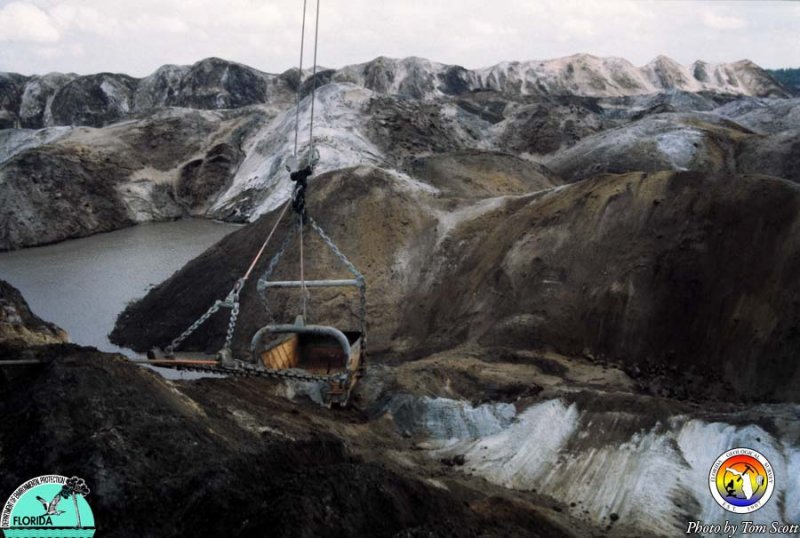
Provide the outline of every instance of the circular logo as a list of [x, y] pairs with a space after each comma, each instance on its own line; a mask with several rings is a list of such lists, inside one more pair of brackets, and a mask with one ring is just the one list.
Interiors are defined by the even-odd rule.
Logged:
[[92, 511], [84, 497], [90, 493], [84, 480], [77, 477], [68, 478], [60, 475], [45, 475], [29, 480], [17, 488], [9, 498], [0, 514], [0, 528], [6, 538], [30, 537], [34, 536], [43, 538], [68, 536], [76, 538], [91, 538], [96, 530]]
[[754, 512], [762, 507], [770, 498], [774, 489], [774, 474], [771, 464], [764, 455], [755, 450], [747, 448], [734, 448], [722, 454], [712, 465], [709, 475], [709, 486], [712, 496], [721, 507], [728, 511], [741, 514]]

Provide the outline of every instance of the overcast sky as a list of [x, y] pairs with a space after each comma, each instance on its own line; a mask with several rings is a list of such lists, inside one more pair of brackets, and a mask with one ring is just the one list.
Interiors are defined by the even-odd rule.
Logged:
[[[640, 66], [662, 53], [686, 65], [697, 59], [723, 63], [748, 58], [765, 67], [800, 67], [800, 3], [760, 1], [700, 1], [678, 0], [644, 1], [609, 0], [591, 1], [549, 0], [321, 0], [319, 62], [329, 68], [363, 62], [381, 55], [392, 57], [418, 56], [472, 68], [487, 66], [506, 60], [548, 59], [583, 52], [601, 56], [620, 56]], [[237, 61], [268, 72], [280, 72], [298, 63], [302, 0], [0, 0], [0, 70], [29, 74], [56, 71], [85, 74], [103, 71], [121, 72], [144, 77], [163, 64], [190, 64], [211, 55]], [[311, 23], [315, 0], [308, 0]]]

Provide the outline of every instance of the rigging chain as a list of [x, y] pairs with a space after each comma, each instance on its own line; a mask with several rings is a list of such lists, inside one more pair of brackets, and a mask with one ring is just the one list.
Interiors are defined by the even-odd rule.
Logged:
[[[189, 327], [169, 344], [165, 350], [168, 355], [173, 354], [175, 349], [214, 314], [222, 308], [230, 308], [231, 312], [225, 342], [220, 352], [230, 351], [231, 346], [240, 308], [239, 297], [243, 287], [269, 243], [292, 200], [290, 199], [285, 204], [273, 227], [242, 278], [238, 279], [224, 301], [218, 300]], [[309, 147], [307, 165], [313, 158], [314, 146], [313, 131], [315, 107], [315, 95], [318, 82], [316, 78], [317, 66], [319, 18], [320, 0], [317, 0], [315, 19], [314, 54], [313, 58], [311, 102], [309, 130]], [[294, 156], [297, 156], [299, 133], [299, 118], [303, 76], [303, 65], [307, 0], [304, 0], [302, 22], [298, 85], [297, 89], [294, 146]], [[307, 292], [304, 276], [303, 239], [304, 217], [299, 214], [300, 256], [300, 272], [303, 316], [305, 320], [307, 312]], [[355, 275], [363, 279], [361, 275], [317, 225], [311, 221], [314, 228]], [[287, 247], [291, 234], [289, 232], [278, 252], [271, 261], [269, 267], [259, 282], [267, 279]], [[271, 316], [265, 294], [259, 289], [267, 313]], [[361, 306], [362, 314], [364, 309], [364, 299], [362, 290]], [[362, 317], [362, 335], [364, 321]]]
[[216, 300], [213, 305], [190, 326], [185, 330], [166, 347], [165, 351], [168, 356], [173, 354], [180, 344], [194, 332], [214, 314], [222, 308], [231, 308], [231, 315], [224, 345], [221, 351], [230, 349], [231, 344], [239, 311], [239, 296], [244, 285], [267, 247], [291, 202], [289, 199], [284, 205], [270, 232], [262, 244], [244, 275], [238, 279], [224, 301]]

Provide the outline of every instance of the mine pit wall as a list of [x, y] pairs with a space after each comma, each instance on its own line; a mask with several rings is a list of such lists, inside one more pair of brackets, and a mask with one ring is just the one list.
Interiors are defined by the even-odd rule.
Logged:
[[[82, 127], [50, 129], [34, 133], [16, 131], [0, 136], [0, 209], [0, 251], [39, 245], [116, 230], [142, 222], [174, 220], [186, 216], [216, 218], [212, 205], [231, 185], [245, 155], [241, 147], [243, 142], [265, 119], [267, 113], [257, 110], [214, 112], [178, 109], [160, 111], [149, 118], [110, 125], [102, 129]], [[237, 220], [236, 215], [228, 215], [229, 220]]]
[[800, 409], [795, 405], [766, 406], [750, 416], [735, 412], [715, 417], [702, 417], [704, 411], [669, 408], [671, 404], [634, 396], [621, 397], [616, 403], [609, 395], [593, 394], [590, 399], [569, 396], [541, 401], [516, 411], [515, 406], [498, 402], [474, 406], [466, 401], [397, 395], [386, 406], [399, 432], [425, 438], [420, 445], [435, 459], [457, 463], [458, 470], [512, 490], [540, 492], [565, 505], [570, 514], [599, 526], [613, 525], [615, 535], [650, 533], [667, 536], [685, 532], [688, 521], [718, 521], [721, 510], [708, 491], [707, 481], [711, 463], [730, 447], [755, 446], [769, 455], [777, 478], [774, 498], [755, 514], [725, 514], [730, 523], [800, 520], [800, 480], [790, 471], [800, 464], [800, 448], [796, 446], [797, 427], [792, 418]]

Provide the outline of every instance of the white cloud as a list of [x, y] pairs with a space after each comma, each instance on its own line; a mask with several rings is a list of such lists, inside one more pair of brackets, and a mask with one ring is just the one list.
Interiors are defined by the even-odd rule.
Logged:
[[591, 20], [583, 18], [569, 18], [564, 21], [561, 26], [562, 33], [560, 37], [562, 40], [566, 40], [576, 38], [582, 38], [591, 37], [596, 34], [595, 26]]
[[747, 21], [740, 17], [720, 15], [710, 11], [703, 12], [703, 23], [710, 28], [720, 30], [738, 30], [747, 27]]
[[108, 37], [119, 35], [119, 23], [117, 18], [90, 6], [80, 4], [73, 1], [58, 4], [49, 10], [49, 15], [64, 33], [69, 31], [82, 33], [86, 32]]
[[491, 36], [496, 38], [503, 37], [507, 37], [517, 33], [517, 29], [510, 26], [493, 24], [490, 22], [472, 18], [467, 23], [467, 28], [476, 35]]
[[0, 41], [17, 41], [39, 43], [50, 43], [57, 42], [60, 37], [60, 33], [50, 17], [43, 11], [34, 5], [22, 2], [13, 2], [0, 9]]
[[[578, 52], [625, 58], [640, 66], [662, 53], [685, 65], [699, 58], [716, 63], [748, 58], [767, 67], [800, 65], [800, 50], [797, 39], [798, 5], [785, 2], [714, 1], [702, 3], [612, 0], [404, 0], [400, 3], [371, 0], [322, 0], [319, 59], [322, 65], [333, 67], [368, 61], [380, 55], [393, 57], [418, 56], [475, 69], [507, 60], [532, 60], [562, 57]], [[55, 0], [10, 0], [0, 0], [0, 71], [14, 71], [28, 74], [54, 71], [86, 73], [113, 71], [144, 77], [166, 63], [189, 64], [210, 56], [222, 57], [270, 72], [282, 72], [297, 63], [302, 0]], [[306, 53], [310, 53], [315, 1], [309, 1]], [[56, 46], [68, 53], [42, 52], [42, 46]], [[70, 46], [80, 46], [87, 54], [69, 54]]]
[[82, 46], [78, 44], [74, 44], [66, 47], [56, 46], [38, 46], [33, 49], [34, 54], [40, 57], [51, 60], [60, 59], [67, 57], [79, 57], [85, 55], [85, 51]]
[[285, 22], [288, 14], [280, 8], [274, 4], [260, 4], [254, 3], [248, 0], [244, 1], [239, 0], [237, 1], [228, 0], [226, 3], [226, 8], [213, 23], [230, 27], [247, 28], [247, 27], [258, 28], [267, 28], [277, 26]]
[[152, 32], [161, 32], [182, 34], [190, 31], [189, 25], [183, 20], [177, 17], [167, 17], [147, 14], [143, 14], [125, 22], [123, 25], [130, 31], [147, 33]]

